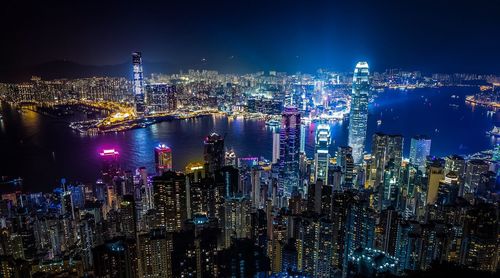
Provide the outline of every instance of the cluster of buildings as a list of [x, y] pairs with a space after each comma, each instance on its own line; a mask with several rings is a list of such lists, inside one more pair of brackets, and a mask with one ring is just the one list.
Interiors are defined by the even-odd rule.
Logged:
[[[345, 119], [350, 112], [351, 90], [353, 83], [352, 72], [333, 72], [319, 69], [315, 74], [294, 73], [290, 74], [273, 71], [238, 75], [234, 74], [222, 74], [216, 71], [202, 70], [191, 70], [174, 74], [151, 74], [145, 78], [141, 52], [133, 52], [132, 57], [132, 81], [125, 78], [99, 77], [75, 79], [42, 80], [38, 77], [33, 77], [30, 81], [17, 84], [0, 84], [0, 98], [15, 104], [34, 104], [41, 106], [53, 107], [58, 105], [77, 104], [92, 105], [115, 112], [129, 112], [128, 108], [133, 108], [136, 116], [147, 116], [179, 114], [203, 110], [219, 111], [231, 115], [238, 116], [281, 115], [284, 107], [293, 106], [301, 111], [303, 121], [328, 121]], [[387, 88], [408, 89], [457, 85], [476, 85], [498, 82], [498, 77], [490, 75], [464, 74], [441, 74], [425, 75], [417, 71], [405, 71], [394, 69], [370, 75], [370, 92], [376, 92]], [[374, 98], [373, 93], [369, 97], [368, 102]], [[362, 102], [353, 107], [364, 106]], [[109, 103], [117, 105], [102, 105], [102, 103]], [[358, 149], [354, 148], [355, 156]]]
[[[366, 137], [370, 84], [368, 63], [359, 62], [354, 71], [350, 109], [348, 146], [339, 147], [335, 155], [328, 151], [331, 141], [329, 124], [316, 124], [314, 158], [305, 156], [303, 114], [299, 106], [287, 105], [282, 109], [280, 127], [273, 135], [272, 158], [242, 157], [225, 145], [223, 136], [212, 132], [203, 141], [203, 161], [190, 163], [183, 169], [172, 169], [175, 151], [163, 144], [155, 148], [155, 169], [138, 168], [134, 171], [121, 168], [119, 152], [110, 148], [99, 153], [102, 164], [100, 180], [90, 184], [69, 184], [65, 180], [51, 193], [26, 193], [14, 191], [3, 194], [0, 203], [0, 277], [30, 277], [38, 274], [107, 277], [344, 277], [375, 276], [384, 274], [399, 275], [432, 269], [434, 263], [444, 263], [488, 273], [496, 272], [499, 266], [499, 185], [500, 147], [491, 156], [479, 159], [471, 159], [453, 155], [441, 158], [431, 156], [431, 140], [424, 135], [411, 138], [410, 159], [403, 159], [403, 136], [377, 133], [371, 138]], [[134, 77], [136, 104], [146, 97], [152, 85], [136, 86], [142, 80], [142, 73]], [[212, 79], [213, 72], [195, 72], [201, 78]], [[157, 90], [169, 94], [168, 85], [154, 85]], [[366, 140], [372, 140], [372, 148], [368, 155], [365, 151]], [[164, 106], [174, 105], [166, 99]]]

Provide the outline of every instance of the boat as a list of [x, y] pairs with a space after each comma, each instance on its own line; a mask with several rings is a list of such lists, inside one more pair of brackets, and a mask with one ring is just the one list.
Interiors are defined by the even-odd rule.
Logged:
[[271, 120], [266, 121], [265, 125], [266, 124], [268, 126], [275, 127], [280, 126], [281, 122], [280, 124], [280, 121], [271, 119]]
[[495, 125], [493, 129], [491, 131], [487, 131], [486, 134], [492, 136], [496, 137], [500, 137], [500, 127]]

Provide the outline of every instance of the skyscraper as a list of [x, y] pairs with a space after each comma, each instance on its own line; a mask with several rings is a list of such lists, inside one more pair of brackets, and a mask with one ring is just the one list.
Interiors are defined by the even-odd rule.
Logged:
[[224, 166], [225, 162], [224, 140], [222, 136], [216, 133], [212, 133], [205, 138], [204, 143], [204, 159], [206, 166], [207, 171], [212, 175], [214, 175], [216, 171], [220, 169]]
[[467, 194], [472, 195], [476, 192], [480, 185], [481, 181], [481, 177], [488, 172], [489, 166], [484, 160], [476, 159], [471, 160], [467, 161], [465, 171], [465, 182], [464, 186], [463, 195]]
[[426, 203], [432, 205], [437, 201], [439, 185], [440, 185], [440, 181], [444, 180], [445, 177], [444, 172], [444, 168], [443, 161], [437, 160], [433, 160], [427, 167], [427, 199]]
[[102, 164], [101, 172], [102, 174], [102, 178], [104, 183], [110, 183], [114, 177], [118, 175], [120, 170], [118, 158], [119, 158], [119, 152], [114, 149], [103, 149], [99, 154], [101, 158]]
[[139, 246], [139, 261], [140, 277], [172, 277], [171, 260], [171, 247], [172, 249], [171, 235], [166, 233], [165, 229], [154, 229], [149, 232], [138, 236]]
[[[300, 149], [301, 115], [297, 108], [293, 107], [286, 107], [282, 115], [282, 121], [280, 133], [280, 153], [279, 166], [280, 172], [278, 194], [286, 200], [290, 197], [293, 190], [298, 188], [299, 184], [299, 159]], [[286, 203], [281, 204], [286, 206]]]
[[143, 75], [142, 60], [142, 56], [141, 52], [132, 52], [133, 75], [133, 89], [135, 104], [135, 111], [137, 115], [142, 115], [145, 111], [145, 101], [144, 86]]
[[127, 238], [135, 239], [137, 231], [137, 216], [136, 207], [135, 203], [134, 196], [130, 195], [124, 195], [120, 203], [120, 223], [122, 234]]
[[301, 153], [305, 153], [305, 140], [306, 129], [305, 124], [301, 124], [300, 138], [300, 151]]
[[368, 109], [369, 91], [370, 87], [369, 80], [369, 67], [367, 62], [358, 62], [354, 71], [350, 109], [349, 125], [348, 144], [353, 150], [352, 154], [355, 164], [361, 164], [363, 159], [363, 153], [365, 145], [366, 135], [367, 129]]
[[377, 192], [377, 209], [381, 210], [393, 204], [396, 198], [396, 191], [400, 181], [403, 147], [403, 137], [399, 135], [390, 135], [379, 133], [373, 134], [372, 151], [372, 160], [370, 170], [370, 183]]
[[352, 148], [348, 146], [339, 146], [337, 153], [337, 164], [340, 168], [341, 172], [341, 184], [343, 188], [352, 188], [354, 179], [354, 166], [352, 154]]
[[272, 159], [272, 164], [277, 163], [278, 160], [280, 156], [280, 133], [278, 132], [273, 132], [273, 140]]
[[328, 172], [330, 156], [329, 153], [329, 147], [331, 140], [330, 126], [327, 124], [319, 124], [316, 129], [315, 146], [315, 182], [319, 179], [323, 180], [323, 184], [327, 184]]
[[170, 147], [169, 147], [164, 144], [160, 144], [155, 148], [154, 152], [155, 154], [155, 164], [158, 175], [160, 175], [165, 171], [166, 171], [172, 170], [172, 151]]
[[431, 141], [429, 137], [421, 135], [411, 137], [410, 151], [410, 155], [409, 159], [410, 163], [416, 167], [423, 172], [425, 172], [425, 167], [426, 157], [430, 155]]
[[167, 171], [161, 175], [153, 178], [154, 196], [154, 205], [157, 212], [157, 223], [162, 227], [166, 228], [167, 232], [173, 232], [181, 230], [187, 217], [186, 185], [186, 179], [184, 174], [178, 173], [171, 171]]

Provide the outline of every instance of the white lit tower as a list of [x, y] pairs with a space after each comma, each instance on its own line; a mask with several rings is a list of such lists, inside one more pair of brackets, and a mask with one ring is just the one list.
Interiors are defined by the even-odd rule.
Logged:
[[143, 115], [145, 111], [145, 101], [144, 86], [143, 73], [142, 60], [142, 56], [141, 52], [132, 52], [133, 75], [133, 87], [135, 107], [135, 111], [137, 116]]
[[354, 71], [350, 109], [348, 140], [348, 144], [352, 149], [352, 154], [355, 164], [361, 164], [363, 160], [363, 154], [365, 145], [367, 128], [369, 93], [370, 88], [369, 79], [369, 67], [367, 62], [358, 62]]
[[329, 146], [331, 142], [331, 137], [330, 126], [327, 124], [319, 124], [316, 129], [315, 144], [315, 182], [319, 179], [323, 180], [323, 184], [327, 184], [328, 172], [329, 162], [330, 158], [329, 151]]

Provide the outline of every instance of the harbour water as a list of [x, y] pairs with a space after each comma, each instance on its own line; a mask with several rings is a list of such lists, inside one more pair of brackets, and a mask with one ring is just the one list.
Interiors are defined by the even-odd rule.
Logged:
[[[175, 120], [155, 124], [145, 128], [116, 133], [93, 136], [82, 136], [68, 127], [69, 118], [55, 118], [30, 111], [19, 111], [4, 102], [1, 107], [3, 118], [0, 122], [0, 176], [19, 176], [23, 178], [26, 189], [34, 191], [47, 191], [56, 185], [63, 176], [69, 181], [93, 182], [98, 178], [101, 165], [97, 153], [100, 149], [110, 147], [116, 148], [120, 153], [120, 160], [123, 168], [132, 169], [145, 165], [150, 172], [154, 170], [153, 148], [159, 143], [165, 143], [173, 149], [173, 165], [175, 169], [183, 169], [188, 162], [202, 159], [204, 137], [211, 132], [218, 132], [225, 137], [226, 147], [233, 148], [238, 156], [261, 156], [270, 159], [272, 148], [272, 129], [260, 120], [231, 119], [223, 116], [210, 116], [185, 120]], [[367, 142], [366, 151], [371, 149], [371, 136], [376, 132], [400, 134], [405, 137], [405, 146], [404, 153], [408, 155], [411, 136], [421, 134], [429, 135], [432, 140], [431, 155], [444, 156], [450, 154], [468, 154], [492, 148], [497, 143], [495, 138], [485, 135], [500, 119], [500, 112], [489, 113], [487, 108], [465, 104], [465, 95], [476, 93], [476, 87], [450, 87], [435, 89], [418, 89], [406, 91], [394, 90], [386, 90], [370, 105]], [[332, 123], [332, 142], [330, 151], [333, 156], [336, 147], [347, 144], [348, 121]], [[306, 152], [310, 158], [314, 150], [314, 134], [315, 124], [311, 123], [306, 129]]]

